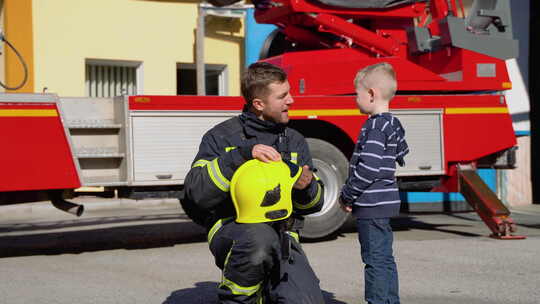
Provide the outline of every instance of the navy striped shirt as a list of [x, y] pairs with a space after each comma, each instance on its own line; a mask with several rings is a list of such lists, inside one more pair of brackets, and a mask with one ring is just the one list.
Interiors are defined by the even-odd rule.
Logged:
[[370, 117], [364, 124], [358, 137], [354, 152], [350, 161], [349, 176], [341, 192], [341, 199], [344, 204], [353, 206], [353, 214], [359, 218], [386, 218], [398, 215], [401, 202], [395, 176], [396, 162], [403, 166], [404, 162], [403, 158], [409, 151], [405, 138], [405, 131], [399, 120], [389, 113], [382, 113]]

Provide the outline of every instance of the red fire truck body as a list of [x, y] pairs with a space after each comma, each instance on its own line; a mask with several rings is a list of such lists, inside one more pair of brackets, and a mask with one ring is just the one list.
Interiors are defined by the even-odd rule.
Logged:
[[[499, 202], [486, 202], [487, 198], [476, 190], [486, 191], [486, 185], [468, 183], [459, 176], [464, 167], [513, 167], [512, 154], [516, 141], [503, 91], [511, 88], [504, 60], [514, 50], [514, 40], [508, 37], [509, 21], [501, 12], [508, 7], [505, 1], [494, 1], [494, 7], [472, 7], [479, 17], [491, 17], [490, 21], [482, 25], [458, 16], [460, 7], [455, 1], [437, 0], [429, 1], [405, 0], [393, 6], [382, 0], [379, 7], [339, 7], [340, 1], [270, 1], [270, 7], [255, 11], [258, 22], [277, 24], [291, 43], [287, 48], [292, 51], [265, 59], [287, 70], [295, 102], [290, 109], [291, 125], [308, 139], [318, 173], [326, 185], [326, 204], [322, 211], [308, 218], [304, 237], [321, 237], [336, 231], [347, 218], [336, 203], [340, 188], [347, 176], [348, 164], [359, 130], [367, 115], [360, 113], [355, 104], [353, 78], [360, 68], [383, 61], [391, 63], [397, 72], [398, 93], [391, 104], [391, 110], [404, 124], [411, 150], [404, 167], [396, 171], [402, 189], [420, 189], [426, 191], [461, 191], [480, 214], [496, 236], [507, 237], [513, 229], [508, 210]], [[108, 99], [92, 98], [64, 98], [51, 94], [0, 94], [0, 126], [3, 131], [3, 148], [0, 152], [0, 203], [13, 203], [48, 198], [62, 210], [74, 207], [63, 198], [80, 186], [100, 186], [118, 190], [120, 195], [127, 195], [138, 189], [181, 189], [185, 175], [190, 167], [203, 134], [215, 124], [240, 113], [244, 102], [241, 97], [195, 96], [125, 96]], [[500, 46], [498, 50], [484, 50], [484, 44]]]
[[[36, 95], [27, 95], [30, 99], [24, 99], [25, 95], [13, 94], [13, 101], [0, 103], [0, 125], [4, 131], [3, 139], [9, 144], [2, 152], [2, 172], [0, 183], [0, 191], [15, 191], [57, 189], [73, 189], [82, 186], [74, 155], [74, 148], [70, 144], [70, 138], [55, 95], [39, 95], [40, 101], [32, 102]], [[470, 163], [488, 155], [514, 147], [516, 143], [511, 120], [503, 97], [499, 95], [458, 95], [450, 97], [456, 99], [449, 107], [448, 96], [416, 96], [397, 96], [392, 103], [392, 111], [429, 110], [440, 110], [444, 143], [444, 160], [441, 175], [451, 175], [451, 166], [458, 163]], [[353, 97], [347, 96], [338, 97], [309, 96], [296, 98], [290, 116], [294, 124], [309, 124], [313, 121], [322, 126], [327, 125], [340, 130], [347, 137], [349, 145], [353, 145], [363, 122], [367, 119], [367, 115], [360, 113], [357, 108]], [[203, 113], [207, 111], [224, 111], [232, 113], [239, 112], [244, 102], [241, 98], [170, 96], [129, 96], [129, 112], [134, 113], [141, 111], [195, 111]], [[455, 187], [448, 191], [458, 191]]]

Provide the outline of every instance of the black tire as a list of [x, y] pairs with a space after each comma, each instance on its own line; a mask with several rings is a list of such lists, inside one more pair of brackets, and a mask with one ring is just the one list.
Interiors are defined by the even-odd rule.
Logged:
[[304, 227], [301, 231], [301, 236], [308, 239], [317, 239], [329, 236], [336, 232], [345, 222], [348, 218], [349, 214], [345, 212], [340, 208], [338, 200], [341, 188], [345, 182], [348, 174], [348, 161], [344, 154], [337, 148], [333, 145], [323, 140], [312, 138], [306, 138], [313, 160], [314, 166], [317, 170], [316, 174], [323, 182], [325, 187], [324, 206], [320, 212], [306, 216]]

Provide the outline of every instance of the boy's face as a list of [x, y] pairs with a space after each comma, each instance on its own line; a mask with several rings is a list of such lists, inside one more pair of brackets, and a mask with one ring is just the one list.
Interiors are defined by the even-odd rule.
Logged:
[[362, 113], [368, 114], [372, 114], [372, 113], [374, 109], [374, 101], [373, 90], [371, 90], [367, 89], [361, 85], [358, 85], [356, 89], [356, 102], [358, 107]]
[[287, 80], [281, 83], [275, 82], [268, 85], [268, 93], [266, 97], [261, 99], [260, 102], [254, 103], [257, 109], [262, 112], [262, 119], [266, 121], [271, 121], [276, 123], [287, 124], [289, 120], [289, 115], [288, 113], [289, 107], [295, 102], [290, 94], [290, 86]]

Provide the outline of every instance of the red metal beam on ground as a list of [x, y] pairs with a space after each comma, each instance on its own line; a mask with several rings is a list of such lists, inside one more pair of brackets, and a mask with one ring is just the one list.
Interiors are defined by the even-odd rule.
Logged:
[[510, 216], [510, 212], [478, 175], [475, 170], [466, 168], [459, 170], [459, 185], [460, 191], [469, 203], [492, 232], [491, 237], [499, 239], [525, 239], [525, 236], [511, 234], [517, 231], [515, 224]]

